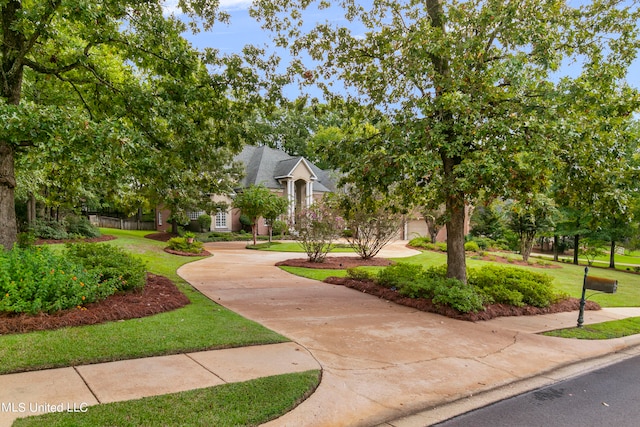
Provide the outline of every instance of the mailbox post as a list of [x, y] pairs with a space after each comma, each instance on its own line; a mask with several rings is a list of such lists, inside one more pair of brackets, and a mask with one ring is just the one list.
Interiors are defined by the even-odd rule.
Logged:
[[614, 294], [617, 289], [617, 280], [595, 277], [589, 277], [588, 274], [589, 268], [585, 266], [585, 271], [583, 283], [582, 294], [579, 309], [579, 315], [577, 323], [577, 327], [582, 327], [584, 320], [584, 309], [586, 302], [586, 290], [588, 289], [600, 292], [609, 293]]

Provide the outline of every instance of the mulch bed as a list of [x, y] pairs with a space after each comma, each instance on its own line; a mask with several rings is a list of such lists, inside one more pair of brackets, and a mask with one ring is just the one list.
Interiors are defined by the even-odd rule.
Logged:
[[37, 315], [17, 314], [0, 314], [0, 334], [23, 333], [34, 331], [55, 329], [66, 327], [90, 325], [113, 321], [144, 317], [180, 308], [190, 303], [189, 299], [166, 277], [148, 274], [146, 286], [139, 292], [118, 293], [102, 301], [89, 304], [82, 308], [69, 309], [51, 314], [41, 313]]
[[[431, 300], [405, 297], [400, 295], [397, 291], [380, 286], [369, 280], [357, 280], [349, 278], [330, 277], [325, 280], [326, 283], [341, 285], [376, 296], [385, 300], [427, 312], [431, 312], [459, 320], [474, 321], [488, 320], [496, 317], [546, 314], [579, 310], [580, 299], [572, 298], [564, 300], [545, 308], [540, 308], [528, 306], [518, 307], [502, 304], [494, 304], [486, 306], [484, 311], [473, 313], [462, 313], [450, 307], [445, 307], [434, 304]], [[364, 260], [358, 257], [327, 257], [323, 263], [313, 263], [305, 259], [291, 259], [277, 263], [278, 266], [289, 266], [326, 269], [343, 269], [361, 266], [385, 266], [392, 265], [392, 261], [382, 258], [375, 258], [368, 260]], [[602, 307], [593, 301], [586, 301], [585, 310], [598, 310]], [[497, 256], [496, 262], [507, 262], [506, 257], [500, 261]]]
[[145, 235], [144, 237], [153, 240], [164, 242], [169, 242], [167, 241], [174, 237], [178, 237], [178, 235], [170, 233], [164, 232], [161, 232], [157, 233], [153, 233]]
[[373, 258], [366, 260], [359, 257], [344, 257], [326, 257], [323, 263], [311, 262], [306, 258], [290, 259], [276, 263], [276, 266], [285, 266], [311, 268], [322, 269], [344, 269], [361, 266], [388, 266], [394, 264], [394, 262], [384, 258]]
[[203, 249], [200, 253], [196, 253], [184, 252], [171, 249], [168, 248], [164, 248], [164, 251], [171, 254], [175, 255], [184, 256], [190, 256], [194, 257], [203, 256], [209, 256], [212, 254], [211, 253]]
[[[496, 317], [547, 314], [579, 310], [580, 299], [572, 298], [564, 300], [545, 308], [540, 308], [528, 306], [518, 307], [502, 304], [494, 304], [486, 306], [484, 311], [473, 313], [461, 313], [453, 308], [436, 305], [430, 299], [412, 298], [401, 296], [397, 291], [380, 286], [369, 280], [356, 280], [348, 278], [329, 277], [324, 282], [344, 286], [379, 297], [379, 298], [422, 311], [434, 313], [460, 320], [473, 321], [489, 320]], [[598, 310], [602, 307], [593, 301], [586, 301], [585, 310]]]

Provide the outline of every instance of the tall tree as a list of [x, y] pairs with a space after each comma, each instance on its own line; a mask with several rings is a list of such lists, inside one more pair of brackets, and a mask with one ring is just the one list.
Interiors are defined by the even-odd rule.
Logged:
[[[444, 203], [447, 211], [447, 275], [467, 282], [464, 244], [465, 204], [475, 201], [481, 191], [490, 196], [509, 196], [513, 191], [523, 195], [546, 185], [560, 140], [557, 124], [565, 111], [559, 108], [555, 74], [563, 60], [575, 58], [602, 63], [604, 69], [620, 77], [636, 53], [638, 9], [636, 3], [627, 8], [622, 1], [598, 0], [574, 9], [564, 0], [480, 0], [458, 1], [432, 0], [399, 2], [388, 0], [374, 1], [369, 11], [356, 0], [340, 0], [348, 20], [357, 22], [366, 29], [354, 34], [347, 28], [322, 22], [303, 35], [300, 30], [305, 8], [314, 3], [307, 0], [263, 0], [256, 3], [255, 16], [278, 34], [277, 41], [290, 46], [293, 53], [306, 52], [321, 65], [314, 70], [305, 68], [300, 61], [294, 67], [305, 80], [319, 84], [329, 96], [343, 96], [353, 105], [352, 115], [356, 120], [369, 121], [383, 115], [389, 118], [391, 125], [382, 127], [376, 137], [334, 147], [346, 161], [342, 169], [357, 183], [385, 188], [394, 182], [403, 187], [409, 203], [426, 197], [433, 203]], [[329, 84], [337, 78], [347, 86], [347, 96], [336, 93]], [[329, 2], [321, 1], [318, 8], [326, 7]]]
[[46, 1], [8, 0], [0, 4], [1, 75], [0, 116], [4, 125], [0, 133], [0, 246], [11, 248], [17, 233], [14, 209], [17, 164], [26, 183], [31, 172], [39, 171], [41, 180], [32, 184], [55, 190], [59, 199], [65, 197], [73, 203], [91, 193], [116, 199], [141, 193], [147, 200], [179, 203], [185, 209], [203, 194], [228, 191], [235, 170], [226, 168], [234, 153], [253, 133], [243, 122], [265, 95], [273, 94], [254, 70], [275, 66], [275, 60], [261, 60], [257, 50], [247, 47], [243, 58], [237, 55], [224, 57], [212, 49], [197, 53], [181, 35], [190, 28], [209, 27], [217, 20], [226, 18], [217, 12], [218, 3], [201, 0], [180, 0], [180, 7], [194, 19], [186, 23], [165, 14], [160, 0], [50, 0]]

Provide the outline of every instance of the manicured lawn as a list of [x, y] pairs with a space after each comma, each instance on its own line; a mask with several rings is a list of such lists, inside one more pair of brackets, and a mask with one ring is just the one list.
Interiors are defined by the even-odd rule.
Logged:
[[142, 357], [267, 343], [286, 342], [286, 338], [238, 315], [216, 304], [196, 291], [176, 274], [176, 268], [197, 258], [184, 257], [168, 254], [163, 251], [165, 244], [142, 237], [150, 232], [110, 230], [101, 230], [106, 234], [115, 235], [119, 238], [107, 243], [123, 247], [146, 261], [150, 271], [170, 278], [191, 299], [191, 304], [177, 310], [143, 318], [96, 325], [0, 336], [0, 374]]
[[607, 339], [623, 337], [640, 333], [640, 317], [633, 317], [624, 319], [595, 324], [585, 325], [581, 328], [576, 327], [546, 332], [541, 335], [567, 338], [588, 339], [592, 340], [597, 339]]
[[308, 371], [301, 373], [288, 374], [257, 379], [249, 382], [227, 384], [219, 386], [166, 395], [145, 398], [132, 401], [111, 403], [88, 407], [86, 412], [70, 413], [54, 413], [19, 419], [12, 425], [17, 427], [36, 426], [60, 427], [65, 426], [242, 426], [259, 425], [276, 418], [289, 411], [315, 390], [320, 378], [320, 371]]

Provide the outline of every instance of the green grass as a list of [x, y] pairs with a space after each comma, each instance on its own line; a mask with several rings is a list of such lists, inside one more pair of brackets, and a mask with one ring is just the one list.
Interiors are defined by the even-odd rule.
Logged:
[[[292, 252], [301, 253], [305, 252], [298, 242], [294, 242], [267, 242], [254, 245], [248, 245], [247, 248], [260, 250], [282, 252]], [[331, 253], [338, 253], [355, 252], [352, 248], [342, 244], [332, 248]]]
[[585, 325], [580, 328], [576, 327], [545, 332], [541, 335], [567, 338], [571, 338], [593, 340], [610, 339], [624, 337], [640, 333], [640, 317], [634, 317], [595, 324]]
[[191, 304], [179, 309], [145, 318], [63, 329], [0, 336], [0, 374], [84, 364], [221, 348], [235, 347], [258, 344], [285, 342], [286, 338], [238, 315], [216, 304], [195, 290], [175, 273], [178, 267], [199, 258], [193, 257], [184, 257], [168, 254], [163, 251], [165, 243], [143, 238], [149, 232], [112, 230], [101, 230], [106, 234], [116, 235], [118, 239], [107, 243], [125, 248], [145, 261], [150, 271], [170, 278], [190, 298]]
[[268, 377], [241, 383], [236, 383], [172, 394], [145, 398], [132, 401], [111, 403], [88, 407], [85, 413], [54, 413], [18, 419], [12, 424], [17, 427], [48, 425], [48, 427], [79, 426], [244, 426], [259, 425], [276, 418], [292, 409], [315, 390], [320, 379], [320, 371], [313, 371]]

